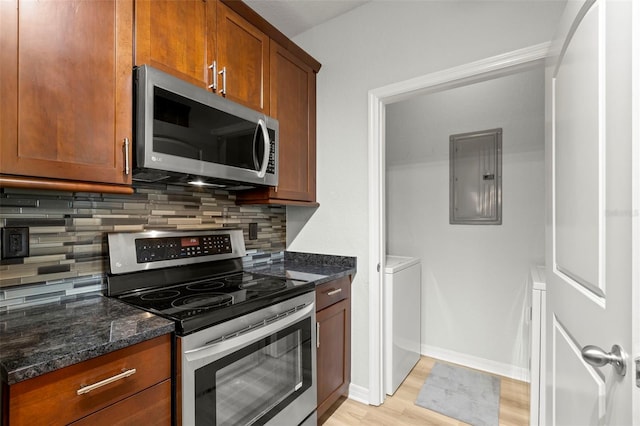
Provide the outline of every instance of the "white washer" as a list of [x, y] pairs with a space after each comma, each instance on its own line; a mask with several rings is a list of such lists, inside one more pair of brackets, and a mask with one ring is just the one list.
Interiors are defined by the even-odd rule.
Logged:
[[419, 258], [392, 256], [387, 256], [385, 270], [385, 376], [385, 386], [387, 394], [392, 395], [407, 376], [420, 358], [421, 336], [421, 320], [420, 316], [421, 300], [421, 266]]

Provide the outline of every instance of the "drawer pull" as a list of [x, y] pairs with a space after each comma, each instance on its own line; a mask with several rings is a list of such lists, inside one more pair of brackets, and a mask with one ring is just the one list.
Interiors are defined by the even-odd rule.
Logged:
[[341, 292], [342, 290], [342, 288], [337, 288], [339, 289], [334, 289], [325, 293], [329, 296], [332, 296]]
[[91, 385], [84, 386], [77, 390], [77, 396], [82, 395], [91, 392], [91, 391], [106, 385], [122, 379], [130, 376], [136, 373], [136, 369], [130, 369], [124, 371], [121, 373]]

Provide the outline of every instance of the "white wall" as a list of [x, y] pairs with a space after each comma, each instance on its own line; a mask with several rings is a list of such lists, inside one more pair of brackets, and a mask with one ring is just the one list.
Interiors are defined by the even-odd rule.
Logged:
[[287, 207], [288, 249], [358, 256], [358, 272], [352, 287], [352, 383], [364, 389], [369, 386], [368, 291], [369, 281], [368, 270], [368, 196], [367, 95], [369, 90], [550, 40], [558, 16], [563, 6], [562, 2], [520, 1], [515, 2], [406, 1], [373, 1], [299, 35], [293, 40], [322, 63], [317, 82], [317, 199], [321, 206], [315, 212], [301, 207]]
[[[544, 262], [544, 69], [535, 70], [446, 91], [422, 96], [388, 106], [386, 111], [387, 185], [387, 253], [422, 258], [422, 337], [423, 353], [473, 359], [473, 367], [497, 370], [502, 374], [525, 378], [528, 367], [527, 299], [527, 277], [530, 265]], [[503, 129], [503, 150], [502, 225], [449, 225], [449, 135], [499, 127]]]

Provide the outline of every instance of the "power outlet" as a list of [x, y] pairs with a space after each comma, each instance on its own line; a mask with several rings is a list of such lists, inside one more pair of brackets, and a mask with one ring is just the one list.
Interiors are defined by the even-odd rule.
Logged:
[[249, 226], [249, 239], [252, 240], [256, 240], [258, 237], [258, 224], [256, 223], [250, 223]]
[[29, 257], [29, 227], [8, 227], [6, 228], [2, 228], [2, 259], [19, 258]]

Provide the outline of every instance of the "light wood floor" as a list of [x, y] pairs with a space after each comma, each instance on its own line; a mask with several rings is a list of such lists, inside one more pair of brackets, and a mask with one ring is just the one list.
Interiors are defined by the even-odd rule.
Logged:
[[[465, 425], [467, 424], [416, 405], [415, 401], [419, 392], [436, 360], [423, 356], [393, 396], [387, 398], [383, 404], [377, 407], [363, 404], [345, 398], [340, 406], [335, 406], [319, 420], [319, 424], [327, 426], [374, 425], [434, 425], [442, 426]], [[529, 424], [529, 384], [508, 378], [498, 376], [501, 380], [499, 426], [523, 426]]]

